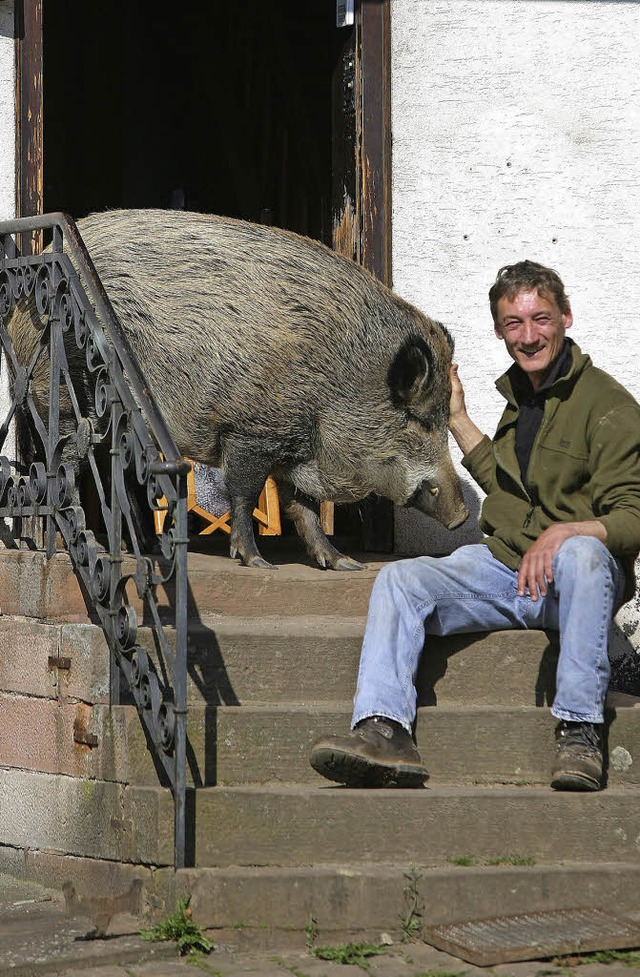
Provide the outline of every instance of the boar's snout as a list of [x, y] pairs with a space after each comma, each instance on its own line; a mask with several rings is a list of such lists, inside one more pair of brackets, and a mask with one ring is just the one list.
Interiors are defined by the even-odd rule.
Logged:
[[414, 494], [409, 503], [437, 520], [449, 530], [454, 530], [464, 523], [470, 514], [465, 504], [459, 480], [453, 471], [446, 480], [426, 480], [422, 483]]
[[444, 523], [448, 530], [455, 530], [465, 522], [469, 515], [469, 511], [463, 502], [462, 504], [458, 509], [456, 513], [449, 522]]

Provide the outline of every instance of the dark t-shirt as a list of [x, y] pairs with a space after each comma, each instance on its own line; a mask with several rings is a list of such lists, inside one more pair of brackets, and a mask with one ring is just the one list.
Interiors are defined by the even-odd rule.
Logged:
[[566, 338], [563, 347], [553, 364], [548, 377], [539, 390], [535, 391], [527, 374], [515, 363], [510, 370], [514, 392], [519, 408], [519, 413], [516, 426], [515, 449], [523, 483], [527, 486], [526, 477], [532, 448], [543, 418], [545, 402], [550, 388], [557, 379], [567, 374], [572, 363], [571, 350], [572, 341]]

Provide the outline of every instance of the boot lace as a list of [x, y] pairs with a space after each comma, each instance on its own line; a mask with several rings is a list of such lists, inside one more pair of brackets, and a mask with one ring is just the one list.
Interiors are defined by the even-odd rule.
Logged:
[[571, 722], [562, 720], [558, 725], [557, 730], [558, 741], [563, 747], [576, 746], [582, 747], [592, 753], [601, 751], [601, 739], [599, 729], [595, 724], [583, 722]]

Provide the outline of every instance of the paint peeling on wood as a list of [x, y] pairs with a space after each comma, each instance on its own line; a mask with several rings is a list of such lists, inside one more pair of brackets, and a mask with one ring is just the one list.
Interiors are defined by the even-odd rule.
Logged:
[[363, 167], [362, 194], [363, 227], [365, 247], [365, 264], [367, 264], [367, 258], [366, 245], [375, 239], [379, 209], [378, 208], [378, 192], [376, 180], [377, 172], [376, 167], [371, 165], [369, 154], [364, 154], [362, 163]]
[[359, 239], [356, 207], [345, 188], [343, 196], [343, 205], [338, 215], [334, 214], [333, 223], [333, 246], [335, 251], [351, 259], [359, 260]]

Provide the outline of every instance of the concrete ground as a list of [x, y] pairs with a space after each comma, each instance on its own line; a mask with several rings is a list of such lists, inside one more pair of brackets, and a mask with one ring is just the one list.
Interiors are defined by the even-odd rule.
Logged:
[[211, 953], [196, 960], [178, 957], [175, 945], [167, 943], [150, 943], [139, 938], [139, 922], [129, 915], [114, 918], [104, 939], [90, 939], [88, 919], [67, 917], [61, 892], [0, 874], [0, 974], [16, 977], [167, 977], [201, 973], [219, 977], [354, 977], [367, 973], [372, 977], [507, 977], [629, 977], [635, 971], [640, 972], [640, 951], [606, 963], [590, 957], [527, 961], [482, 968], [474, 966], [421, 942], [389, 945], [383, 954], [366, 959], [366, 968], [317, 958], [302, 948], [291, 948], [255, 950], [220, 942]]

